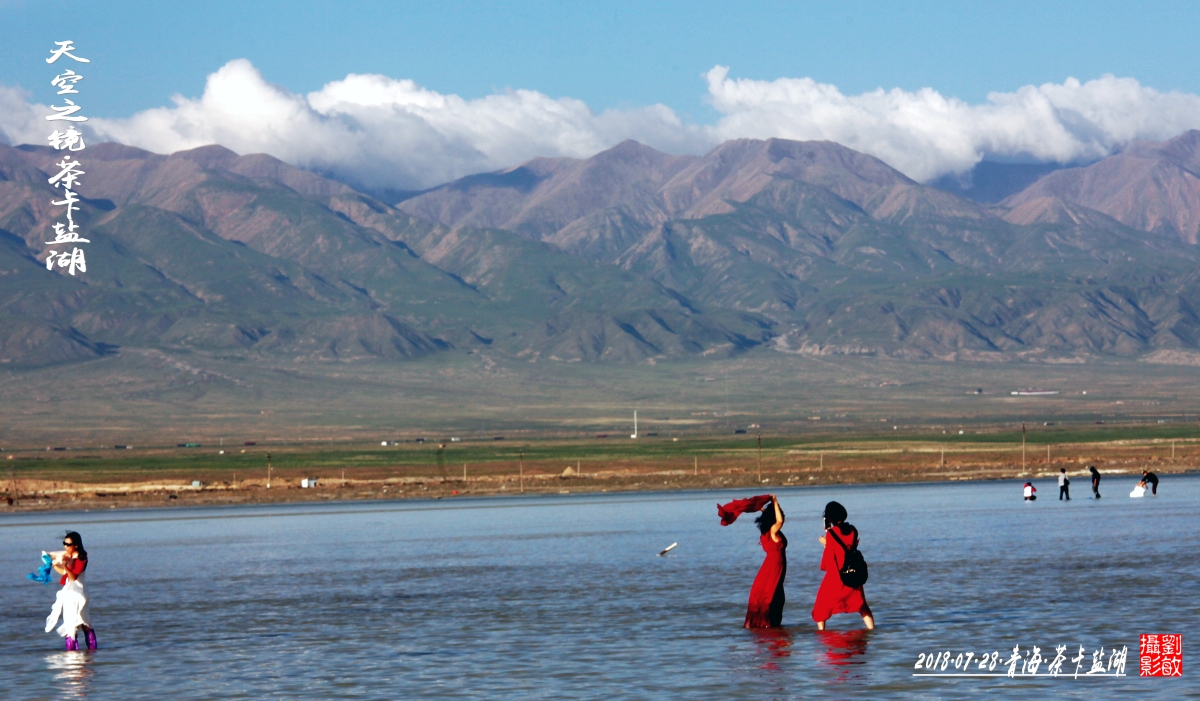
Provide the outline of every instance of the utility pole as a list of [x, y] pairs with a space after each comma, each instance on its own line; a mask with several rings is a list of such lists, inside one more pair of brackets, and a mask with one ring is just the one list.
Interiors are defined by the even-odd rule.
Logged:
[[941, 449], [941, 467], [944, 468], [945, 466], [945, 450], [944, 445]]
[[1171, 453], [1172, 460], [1174, 460], [1176, 456], [1175, 449], [1175, 441], [1172, 441], [1171, 448], [1172, 446], [1172, 455]]
[[757, 443], [758, 447], [757, 454], [757, 468], [758, 480], [760, 484], [762, 483], [761, 470], [761, 453], [762, 447], [761, 432], [757, 436]]
[[521, 451], [519, 458], [519, 482], [520, 490], [523, 494], [524, 489], [523, 482], [523, 451]]
[[466, 463], [464, 463], [463, 468], [463, 482], [465, 483], [467, 480], [467, 467]]
[[727, 372], [727, 368], [723, 368], [724, 381], [725, 389], [725, 416], [730, 416], [729, 399], [729, 386]]
[[268, 476], [266, 488], [270, 489], [271, 485], [271, 472], [272, 468], [271, 463], [271, 455], [268, 451], [267, 455], [268, 469]]
[[1023, 472], [1026, 468], [1026, 427], [1025, 423], [1022, 423], [1022, 464]]
[[1051, 461], [1050, 449], [1050, 445], [1048, 443], [1047, 448], [1047, 458], [1046, 462], [1048, 466], [1050, 465]]
[[698, 476], [698, 457], [694, 455], [694, 476]]

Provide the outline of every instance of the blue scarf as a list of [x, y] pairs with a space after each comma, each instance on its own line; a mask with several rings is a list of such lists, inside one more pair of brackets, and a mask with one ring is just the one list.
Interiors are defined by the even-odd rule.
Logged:
[[27, 576], [28, 579], [36, 582], [40, 582], [44, 584], [49, 584], [53, 578], [51, 574], [53, 570], [53, 562], [50, 555], [43, 553], [42, 558], [42, 564], [36, 572], [30, 573]]

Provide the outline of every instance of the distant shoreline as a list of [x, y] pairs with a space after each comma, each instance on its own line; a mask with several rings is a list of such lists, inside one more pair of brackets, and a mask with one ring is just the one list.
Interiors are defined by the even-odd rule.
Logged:
[[[799, 481], [796, 474], [764, 471], [764, 481], [760, 483], [754, 470], [688, 471], [603, 471], [583, 476], [569, 475], [482, 476], [464, 481], [414, 477], [379, 479], [319, 479], [315, 487], [303, 488], [299, 479], [273, 479], [269, 489], [264, 478], [193, 486], [189, 483], [158, 480], [101, 484], [19, 479], [16, 485], [6, 481], [0, 513], [99, 511], [180, 506], [258, 505], [263, 504], [348, 502], [517, 495], [530, 495], [669, 492], [697, 490], [768, 491], [782, 487], [1013, 480], [1055, 480], [1059, 470], [1020, 471], [999, 466], [954, 474], [931, 470], [881, 470], [876, 474], [830, 472]], [[1115, 479], [1140, 476], [1140, 469], [1102, 471], [1101, 493], [1118, 489]], [[1090, 496], [1090, 473], [1084, 468], [1067, 470], [1079, 497]], [[1162, 476], [1195, 473], [1198, 468], [1166, 469], [1156, 466], [1153, 471]]]

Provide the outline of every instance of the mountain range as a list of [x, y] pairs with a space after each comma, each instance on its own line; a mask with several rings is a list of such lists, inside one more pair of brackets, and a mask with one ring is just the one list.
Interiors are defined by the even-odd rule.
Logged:
[[82, 151], [82, 230], [89, 239], [87, 273], [48, 272], [42, 262], [57, 193], [46, 181], [61, 155], [47, 147], [0, 145], [0, 363], [20, 368], [81, 361], [139, 348], [306, 360], [404, 359], [445, 352], [494, 352], [535, 361], [635, 361], [703, 354], [736, 354], [758, 346], [783, 352], [955, 359], [1067, 359], [1197, 349], [1200, 339], [1196, 278], [1200, 247], [1200, 131], [1191, 131], [1164, 143], [1135, 143], [1116, 156], [1076, 168], [1025, 169], [976, 198], [915, 182], [877, 159], [830, 142], [736, 140], [701, 156], [671, 156], [629, 140], [588, 159], [536, 159], [503, 171], [473, 175], [391, 203], [262, 154], [241, 156], [215, 145], [164, 156], [111, 143]]

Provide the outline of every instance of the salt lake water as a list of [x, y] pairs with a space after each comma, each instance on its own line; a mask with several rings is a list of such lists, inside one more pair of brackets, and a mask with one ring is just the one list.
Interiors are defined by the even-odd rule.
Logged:
[[[1129, 499], [1134, 477], [1109, 475], [1096, 502], [1080, 478], [1073, 502], [1059, 503], [1052, 480], [1043, 480], [1037, 503], [1024, 503], [1016, 482], [821, 487], [779, 490], [789, 541], [785, 629], [765, 634], [741, 629], [749, 587], [763, 556], [750, 517], [720, 528], [714, 505], [753, 491], [583, 495], [14, 515], [0, 516], [0, 694], [6, 699], [192, 699], [605, 698], [634, 699], [958, 698], [986, 694], [999, 698], [1200, 698], [1195, 666], [1200, 618], [1200, 476], [1164, 476], [1158, 498]], [[809, 612], [819, 581], [821, 509], [830, 498], [846, 504], [872, 570], [866, 591], [880, 627], [866, 634], [857, 615], [835, 616], [827, 633], [816, 633]], [[55, 550], [65, 529], [81, 531], [91, 558], [86, 581], [101, 649], [93, 653], [62, 653], [60, 638], [41, 631], [56, 588], [27, 581], [43, 549]], [[1077, 679], [1072, 661], [1058, 678], [913, 677], [919, 654], [998, 653], [1007, 660], [1014, 646], [1053, 658], [1056, 644], [1088, 656]], [[1139, 678], [1137, 654], [1140, 633], [1184, 634], [1184, 678]], [[1087, 676], [1094, 649], [1129, 648], [1125, 678]], [[654, 555], [673, 541], [680, 545], [664, 558]]]

